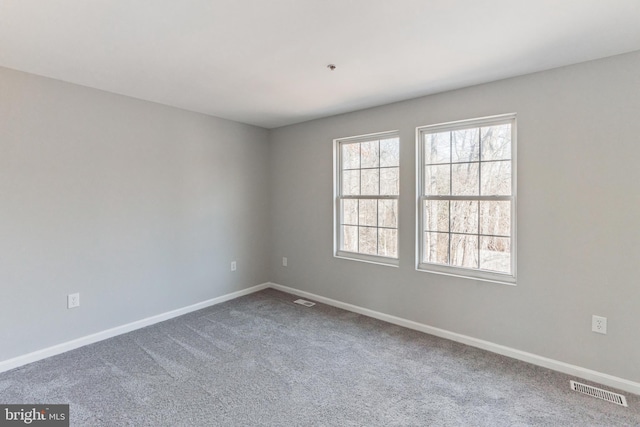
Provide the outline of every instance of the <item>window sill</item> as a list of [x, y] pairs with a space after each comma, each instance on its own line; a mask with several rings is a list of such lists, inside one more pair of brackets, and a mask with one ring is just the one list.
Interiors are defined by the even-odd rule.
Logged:
[[430, 273], [455, 277], [478, 281], [482, 281], [513, 286], [516, 286], [516, 277], [511, 275], [496, 273], [485, 271], [471, 271], [464, 269], [460, 269], [453, 267], [444, 266], [432, 264], [421, 263], [417, 265], [416, 270], [420, 272]]
[[361, 254], [349, 252], [339, 251], [333, 255], [336, 258], [373, 264], [399, 268], [399, 259], [382, 257], [378, 256]]

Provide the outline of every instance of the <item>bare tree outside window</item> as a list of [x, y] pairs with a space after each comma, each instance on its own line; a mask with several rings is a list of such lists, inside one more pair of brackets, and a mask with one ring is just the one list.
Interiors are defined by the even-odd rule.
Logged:
[[351, 256], [358, 254], [369, 256], [398, 259], [398, 206], [399, 184], [399, 138], [395, 132], [362, 138], [351, 138], [337, 141], [336, 147], [337, 153], [337, 211], [338, 227], [337, 234], [339, 254]]
[[421, 226], [419, 266], [425, 270], [436, 269], [438, 265], [446, 267], [437, 272], [452, 272], [449, 267], [515, 277], [513, 242], [514, 237], [512, 215], [515, 210], [513, 154], [515, 131], [515, 115], [510, 115], [463, 122], [419, 128], [420, 166], [419, 219]]

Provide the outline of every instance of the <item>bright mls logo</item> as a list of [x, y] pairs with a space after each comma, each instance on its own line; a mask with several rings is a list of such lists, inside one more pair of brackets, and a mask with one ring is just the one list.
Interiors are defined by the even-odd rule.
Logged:
[[22, 405], [14, 404], [12, 405], [0, 405], [0, 427], [19, 426], [23, 426], [27, 425], [31, 426], [52, 427], [69, 427], [69, 405]]

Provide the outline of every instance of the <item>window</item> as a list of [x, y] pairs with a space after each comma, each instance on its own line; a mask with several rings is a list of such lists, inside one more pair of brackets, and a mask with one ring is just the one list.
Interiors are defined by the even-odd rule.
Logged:
[[397, 265], [398, 253], [398, 206], [399, 184], [399, 138], [397, 132], [384, 133], [334, 140], [335, 150], [335, 256], [393, 265]]
[[515, 283], [516, 264], [515, 219], [516, 198], [515, 137], [515, 114], [477, 119], [417, 128], [418, 148], [418, 269], [433, 272], [506, 283]]

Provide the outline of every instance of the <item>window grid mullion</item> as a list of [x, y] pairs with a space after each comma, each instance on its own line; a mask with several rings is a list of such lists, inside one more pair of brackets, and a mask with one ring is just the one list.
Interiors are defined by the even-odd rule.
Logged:
[[[381, 163], [380, 140], [377, 141], [378, 153], [378, 195], [381, 195], [381, 168], [380, 170]], [[379, 241], [379, 228], [376, 227], [376, 254], [380, 254]], [[379, 224], [379, 203], [380, 199], [376, 199], [376, 226], [380, 225]]]
[[378, 195], [381, 195], [381, 166], [380, 168], [381, 162], [380, 143], [380, 141], [377, 141], [378, 149], [378, 168], [377, 166], [378, 174]]
[[[451, 243], [452, 245], [451, 227], [452, 223], [451, 218], [451, 199], [449, 199], [448, 208], [448, 245], [447, 262], [450, 266], [451, 262]], [[449, 154], [449, 163], [450, 161], [449, 167], [450, 171], [449, 172], [450, 187], [449, 196], [453, 195], [452, 186], [453, 180], [452, 171], [453, 141], [453, 132], [449, 132], [450, 145]]]
[[[358, 143], [359, 163], [358, 162], [359, 172], [359, 189], [358, 194], [361, 195], [362, 193], [362, 143]], [[360, 252], [360, 200], [358, 200], [358, 222], [357, 233], [356, 240], [357, 238], [357, 243], [356, 247], [358, 252]]]
[[378, 224], [379, 226], [379, 219], [378, 221], [379, 215], [379, 200], [377, 200], [376, 203], [376, 254], [379, 254], [379, 229]]
[[[397, 230], [397, 228], [393, 227], [379, 226], [367, 225], [363, 225], [359, 227], [366, 228], [373, 228], [387, 230]], [[355, 226], [352, 224], [343, 224], [349, 226]], [[507, 236], [494, 236], [497, 237], [509, 237]]]
[[[504, 158], [506, 159], [485, 160], [479, 161], [481, 160], [475, 161], [462, 161], [452, 162], [454, 161], [443, 163], [425, 163], [424, 166], [443, 166], [451, 164], [452, 165], [472, 164], [479, 163], [490, 163], [507, 162], [511, 162], [512, 158]], [[391, 168], [394, 166], [387, 166], [386, 168]], [[362, 168], [365, 169], [374, 169], [372, 168]], [[347, 170], [355, 170], [353, 169], [344, 169]]]
[[354, 195], [349, 195], [345, 196], [341, 196], [341, 199], [370, 200], [376, 199], [377, 200], [395, 200], [399, 199], [399, 195], [360, 195], [362, 196]]
[[[482, 160], [482, 140], [481, 135], [482, 129], [480, 126], [478, 129], [478, 147], [479, 151], [478, 156], [479, 161], [478, 168], [478, 179], [479, 177], [478, 185], [479, 195], [482, 195]], [[478, 222], [477, 252], [478, 262], [478, 268], [481, 268], [480, 261], [480, 226], [481, 225], [480, 218], [480, 211], [481, 213], [480, 205], [481, 201], [478, 200], [477, 222]]]
[[356, 233], [357, 231], [356, 238], [356, 248], [359, 253], [360, 249], [359, 246], [360, 226], [360, 200], [357, 200], [357, 222]]
[[[430, 195], [426, 195], [423, 197], [427, 200], [446, 200], [457, 201], [455, 200], [464, 201], [509, 201], [513, 200], [513, 196], [476, 196], [472, 195], [458, 196], [450, 196]], [[349, 196], [344, 197], [348, 198]]]
[[338, 201], [337, 205], [338, 213], [337, 215], [340, 223], [337, 231], [333, 231], [337, 234], [337, 243], [338, 250], [344, 249], [345, 244], [344, 240], [345, 232], [345, 228], [343, 224], [344, 220], [344, 212], [343, 195], [343, 179], [344, 170], [343, 145], [338, 143], [337, 148], [337, 165], [339, 170], [337, 174], [338, 176], [338, 181], [337, 183], [338, 187], [337, 191], [338, 195]]
[[362, 145], [361, 143], [358, 144], [359, 160], [359, 169], [358, 167], [359, 173], [359, 189], [358, 194], [361, 195], [362, 193]]
[[[353, 168], [346, 168], [342, 170], [344, 171], [367, 170], [386, 169], [391, 169], [398, 168], [398, 166], [385, 166], [383, 167], [373, 167]], [[437, 166], [440, 164], [434, 164], [436, 165], [431, 165], [433, 166]], [[498, 160], [494, 162], [498, 162], [503, 160]], [[471, 162], [472, 163], [479, 163], [477, 162]], [[465, 163], [469, 163], [469, 162], [465, 162]], [[439, 165], [443, 165], [445, 164], [441, 164]]]
[[[432, 230], [426, 229], [422, 232], [429, 233], [438, 233], [454, 235], [476, 236], [481, 237], [488, 237], [505, 238], [509, 238], [512, 236], [506, 235], [491, 234], [477, 233], [455, 232], [450, 231], [448, 232], [436, 230]], [[394, 228], [384, 227], [379, 227], [382, 228], [387, 228], [392, 229]], [[345, 225], [349, 225], [351, 224], [347, 224]]]

